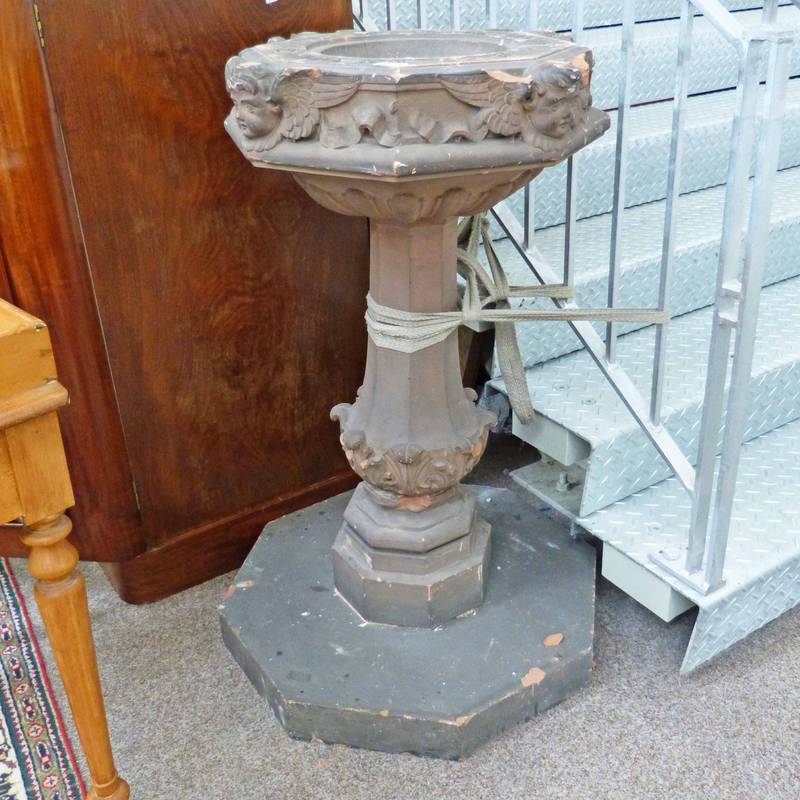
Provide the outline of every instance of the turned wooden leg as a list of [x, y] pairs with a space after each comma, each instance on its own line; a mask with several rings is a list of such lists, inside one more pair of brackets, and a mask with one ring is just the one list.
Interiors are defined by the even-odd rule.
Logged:
[[77, 571], [78, 552], [67, 539], [72, 527], [70, 519], [64, 514], [27, 526], [21, 540], [32, 549], [28, 562], [31, 575], [36, 579], [35, 596], [64, 686], [89, 769], [91, 781], [89, 800], [104, 798], [127, 800], [130, 794], [128, 784], [117, 774], [111, 747], [90, 623], [84, 577]]

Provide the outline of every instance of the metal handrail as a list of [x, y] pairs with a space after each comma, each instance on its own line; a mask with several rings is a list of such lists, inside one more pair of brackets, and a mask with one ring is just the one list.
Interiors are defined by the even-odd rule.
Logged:
[[[711, 342], [709, 351], [696, 473], [696, 490], [693, 494], [689, 534], [684, 562], [680, 567], [657, 555], [654, 561], [702, 595], [715, 590], [724, 583], [724, 566], [741, 450], [744, 439], [757, 321], [769, 231], [769, 220], [783, 126], [793, 34], [776, 28], [778, 1], [765, 1], [760, 29], [748, 32], [718, 0], [684, 0], [685, 16], [691, 20], [690, 6], [700, 9], [721, 34], [738, 37], [740, 64], [729, 171], [726, 193]], [[769, 56], [754, 184], [748, 212], [746, 190], [750, 180], [751, 155], [759, 118], [756, 112], [764, 50], [769, 48]], [[679, 173], [681, 127], [674, 131], [669, 174]], [[732, 332], [736, 332], [727, 404], [724, 399]], [[725, 422], [719, 469], [715, 470], [717, 443], [724, 416]], [[671, 183], [667, 207], [668, 215], [678, 195], [677, 179]], [[686, 81], [688, 60], [679, 58], [679, 81]], [[741, 247], [745, 219], [748, 233], [743, 261]], [[662, 282], [669, 262], [667, 257], [662, 263]], [[682, 95], [676, 94], [676, 109], [682, 101]]]
[[[569, 324], [619, 397], [689, 494], [692, 501], [690, 528], [683, 564], [654, 555], [659, 566], [701, 594], [721, 586], [741, 447], [743, 443], [759, 301], [766, 254], [773, 186], [777, 170], [792, 45], [798, 31], [785, 31], [777, 24], [778, 0], [765, 0], [760, 26], [747, 28], [720, 0], [682, 0], [657, 308], [668, 311], [675, 253], [675, 240], [690, 72], [692, 32], [697, 13], [737, 49], [739, 60], [736, 103], [725, 198], [713, 320], [696, 468], [661, 423], [666, 365], [667, 324], [656, 325], [649, 403], [616, 361], [617, 323], [608, 323], [605, 340], [586, 321], [571, 320]], [[634, 0], [623, 0], [622, 37], [608, 285], [608, 306], [617, 306], [624, 224], [627, 142], [632, 92], [634, 35], [636, 21]], [[537, 279], [545, 283], [557, 283], [557, 273], [542, 257], [534, 244], [534, 189], [525, 188], [522, 224], [505, 202], [495, 207], [492, 214]], [[574, 277], [577, 168], [572, 157], [567, 162], [563, 283], [572, 286]], [[584, 25], [584, 0], [573, 0], [572, 39], [580, 38]], [[757, 125], [761, 124], [752, 194], [748, 205], [747, 195]], [[498, 0], [484, 0], [487, 27], [497, 25]], [[538, 2], [529, 0], [527, 11], [528, 29], [537, 28]], [[450, 0], [451, 27], [461, 27], [460, 0]], [[396, 0], [386, 0], [386, 18], [391, 28], [396, 20]], [[757, 113], [764, 60], [768, 62], [761, 114]], [[427, 1], [417, 0], [418, 23], [427, 22]], [[365, 0], [359, 0], [361, 10], [360, 27], [370, 27]], [[718, 442], [725, 419], [719, 471], [716, 467]], [[560, 308], [578, 308], [574, 301], [553, 300]], [[726, 382], [730, 363], [731, 375], [726, 401]], [[749, 231], [743, 249], [742, 230]], [[735, 333], [733, 360], [729, 350]], [[800, 0], [791, 1], [800, 9]]]

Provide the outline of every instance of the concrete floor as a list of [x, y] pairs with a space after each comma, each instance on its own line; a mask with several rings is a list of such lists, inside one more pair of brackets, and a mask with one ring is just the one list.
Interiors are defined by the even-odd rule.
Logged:
[[[530, 800], [538, 798], [641, 800], [797, 800], [800, 796], [800, 609], [783, 616], [690, 677], [679, 677], [678, 670], [695, 619], [692, 611], [670, 624], [662, 622], [606, 581], [598, 581], [595, 669], [591, 686], [544, 715], [501, 736], [464, 762], [446, 762], [289, 740], [221, 644], [215, 606], [232, 574], [148, 607], [128, 606], [119, 601], [97, 565], [84, 565], [118, 768], [131, 784], [135, 800], [228, 800], [232, 798], [268, 798], [272, 800]], [[28, 598], [32, 597], [23, 561], [13, 563]], [[522, 450], [498, 453], [504, 462], [525, 458]], [[498, 484], [508, 480], [501, 470], [493, 473]], [[30, 601], [35, 626], [41, 624]], [[487, 482], [486, 472], [475, 477]]]

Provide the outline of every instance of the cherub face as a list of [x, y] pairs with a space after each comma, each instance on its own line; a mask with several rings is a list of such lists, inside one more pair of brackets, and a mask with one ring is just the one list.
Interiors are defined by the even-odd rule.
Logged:
[[575, 125], [576, 97], [577, 87], [574, 83], [570, 86], [564, 86], [560, 84], [549, 84], [543, 94], [535, 96], [533, 104], [532, 124], [537, 131], [551, 138], [561, 138], [571, 131]]
[[234, 116], [238, 126], [244, 136], [248, 138], [259, 138], [272, 132], [281, 120], [282, 113], [280, 107], [269, 99], [251, 93], [241, 93], [234, 96], [235, 109]]

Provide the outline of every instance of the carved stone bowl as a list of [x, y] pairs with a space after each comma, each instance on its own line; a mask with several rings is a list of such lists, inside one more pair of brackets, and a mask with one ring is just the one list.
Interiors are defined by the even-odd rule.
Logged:
[[407, 222], [442, 219], [482, 211], [526, 183], [545, 167], [561, 161], [602, 134], [610, 124], [606, 114], [590, 106], [591, 51], [555, 34], [502, 31], [398, 31], [381, 33], [342, 31], [331, 34], [303, 33], [247, 49], [227, 63], [226, 81], [234, 104], [225, 127], [245, 156], [257, 166], [290, 170], [314, 199], [337, 212]]

